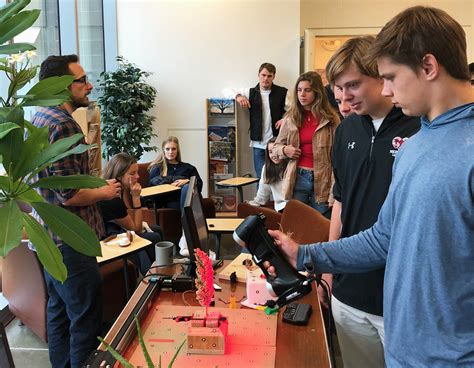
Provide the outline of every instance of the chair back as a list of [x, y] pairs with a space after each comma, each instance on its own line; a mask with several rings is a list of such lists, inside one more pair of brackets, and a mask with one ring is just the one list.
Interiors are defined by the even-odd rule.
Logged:
[[139, 177], [138, 181], [142, 188], [148, 187], [150, 186], [149, 181], [149, 174], [148, 167], [150, 164], [150, 162], [146, 162], [148, 163], [138, 163], [138, 171]]
[[303, 244], [328, 241], [330, 221], [317, 211], [311, 207], [298, 200], [290, 200], [286, 205], [281, 220], [281, 226], [283, 231], [287, 233], [291, 233], [292, 238], [298, 243]]

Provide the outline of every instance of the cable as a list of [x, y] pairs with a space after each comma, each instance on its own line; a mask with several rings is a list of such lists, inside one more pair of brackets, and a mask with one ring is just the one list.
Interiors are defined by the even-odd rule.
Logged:
[[333, 333], [332, 319], [331, 296], [330, 287], [327, 281], [317, 276], [314, 278], [318, 286], [321, 286], [324, 291], [327, 295], [328, 299], [328, 325], [327, 329], [328, 343], [329, 347], [332, 366], [335, 367], [335, 354], [333, 336], [332, 331]]

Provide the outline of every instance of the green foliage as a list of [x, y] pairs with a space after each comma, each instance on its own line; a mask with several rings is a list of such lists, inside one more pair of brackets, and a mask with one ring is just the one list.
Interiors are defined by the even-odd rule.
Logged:
[[99, 86], [103, 95], [97, 99], [101, 110], [102, 130], [102, 139], [104, 143], [103, 158], [108, 158], [120, 152], [125, 152], [139, 159], [145, 151], [156, 151], [156, 146], [149, 146], [152, 137], [157, 137], [153, 132], [153, 122], [156, 118], [145, 113], [153, 107], [156, 96], [156, 89], [143, 81], [151, 74], [143, 71], [135, 65], [126, 61], [122, 56], [117, 57], [120, 66], [113, 72], [102, 72]]
[[[154, 368], [155, 366], [152, 361], [145, 344], [139, 322], [137, 317], [135, 315], [134, 319], [136, 326], [139, 343], [145, 358], [146, 363], [148, 368]], [[116, 360], [121, 363], [122, 366], [128, 368], [133, 368], [135, 367], [131, 364], [101, 337], [98, 337], [99, 341], [103, 344], [107, 351], [109, 351]], [[178, 348], [172, 358], [169, 364], [168, 363], [168, 368], [172, 368], [173, 365], [179, 353], [184, 345], [186, 341], [185, 339]], [[162, 368], [161, 356], [160, 354], [159, 361], [157, 367]]]
[[[100, 255], [100, 243], [92, 229], [81, 219], [65, 209], [48, 203], [34, 190], [35, 188], [64, 189], [96, 188], [107, 184], [104, 180], [85, 175], [55, 176], [38, 180], [37, 174], [57, 161], [69, 155], [85, 152], [90, 146], [77, 144], [83, 135], [79, 134], [49, 144], [48, 127], [37, 128], [24, 119], [23, 106], [56, 106], [68, 101], [70, 94], [68, 88], [74, 78], [73, 76], [52, 77], [40, 81], [24, 95], [19, 95], [18, 91], [25, 86], [36, 76], [37, 68], [31, 64], [30, 60], [34, 55], [34, 45], [13, 43], [0, 46], [0, 54], [9, 56], [0, 59], [0, 71], [5, 73], [10, 82], [6, 97], [0, 95], [0, 158], [6, 174], [0, 177], [0, 256], [4, 257], [21, 242], [22, 234], [25, 231], [37, 250], [38, 257], [45, 268], [52, 276], [62, 281], [66, 280], [67, 274], [61, 254], [51, 238], [51, 234], [30, 215], [21, 211], [20, 206], [27, 204], [35, 208], [48, 228], [77, 251], [92, 256]], [[23, 11], [31, 0], [15, 0], [0, 9], [0, 45], [11, 39], [32, 25], [39, 15], [39, 10]]]

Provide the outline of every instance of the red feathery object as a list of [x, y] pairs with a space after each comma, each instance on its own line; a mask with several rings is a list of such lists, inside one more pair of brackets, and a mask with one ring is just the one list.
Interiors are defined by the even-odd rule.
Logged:
[[197, 276], [195, 282], [197, 288], [196, 297], [201, 306], [206, 306], [206, 317], [207, 315], [207, 308], [211, 303], [214, 296], [214, 274], [213, 270], [212, 263], [208, 255], [199, 249], [195, 249], [196, 262], [197, 270], [196, 269]]

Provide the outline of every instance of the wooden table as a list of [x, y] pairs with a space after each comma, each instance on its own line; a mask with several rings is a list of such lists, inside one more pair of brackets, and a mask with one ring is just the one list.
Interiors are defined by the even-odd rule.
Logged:
[[210, 218], [206, 220], [207, 224], [208, 232], [214, 234], [216, 238], [216, 258], [220, 260], [221, 235], [227, 233], [233, 233], [236, 228], [242, 223], [244, 219], [238, 218]]
[[239, 200], [241, 204], [243, 201], [243, 191], [242, 187], [250, 184], [258, 182], [259, 180], [258, 178], [248, 177], [234, 177], [234, 178], [223, 180], [216, 183], [218, 186], [231, 187], [236, 187], [239, 193]]
[[125, 284], [125, 288], [126, 300], [130, 299], [130, 293], [128, 285], [128, 272], [127, 257], [132, 254], [137, 252], [143, 249], [151, 244], [151, 242], [137, 235], [135, 235], [132, 243], [128, 246], [122, 247], [116, 244], [112, 244], [110, 245], [100, 241], [102, 256], [97, 258], [97, 262], [100, 264], [104, 264], [112, 261], [118, 259], [123, 259], [123, 265]]
[[[275, 368], [281, 368], [296, 367], [300, 368], [311, 367], [326, 368], [331, 367], [324, 325], [320, 306], [315, 286], [314, 284], [312, 293], [299, 300], [299, 302], [311, 304], [314, 309], [307, 326], [295, 326], [282, 322], [281, 311], [278, 318], [277, 327], [276, 354]], [[139, 286], [106, 336], [105, 341], [110, 342], [116, 337], [120, 329], [144, 295], [147, 285], [142, 282]], [[183, 306], [182, 292], [162, 291], [152, 299], [152, 303], [146, 303], [147, 308], [153, 308], [160, 304]], [[216, 307], [227, 307], [218, 299], [229, 300], [230, 294], [230, 283], [226, 280], [220, 280], [219, 284], [223, 290], [215, 293]], [[246, 292], [244, 283], [238, 283], [236, 289], [233, 293], [238, 301]], [[192, 293], [186, 293], [186, 301], [197, 306], [197, 301], [192, 297]], [[152, 268], [150, 272], [164, 272], [163, 268], [157, 269]], [[247, 308], [239, 305], [243, 314]], [[122, 352], [127, 356], [127, 347]], [[105, 350], [101, 344], [98, 350]], [[224, 267], [230, 262], [224, 261]], [[143, 316], [146, 320], [146, 311]], [[131, 345], [137, 344], [135, 340]]]
[[[181, 187], [172, 185], [170, 184], [163, 184], [159, 185], [142, 188], [141, 195], [141, 197], [146, 198], [153, 197], [166, 194], [180, 190], [181, 190]], [[153, 200], [153, 211], [155, 218], [155, 223], [158, 224], [157, 210], [156, 206], [156, 202], [157, 201]]]

